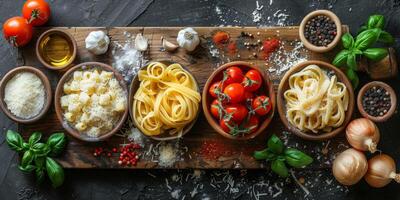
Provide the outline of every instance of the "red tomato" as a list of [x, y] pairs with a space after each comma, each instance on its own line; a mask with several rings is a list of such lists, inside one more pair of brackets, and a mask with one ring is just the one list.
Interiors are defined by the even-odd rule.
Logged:
[[[230, 129], [231, 126], [233, 128], [234, 126], [233, 122], [229, 120], [221, 119], [219, 123], [220, 126], [223, 130], [224, 131], [227, 133], [231, 133], [231, 127]], [[230, 126], [230, 127], [229, 126], [228, 128], [228, 124]]]
[[230, 104], [225, 107], [226, 114], [231, 115], [232, 117], [231, 119], [236, 122], [239, 123], [241, 123], [246, 117], [248, 113], [248, 110], [244, 105], [240, 104]]
[[251, 69], [253, 70], [249, 70], [245, 75], [242, 83], [244, 86], [246, 91], [255, 91], [259, 89], [261, 87], [262, 83], [262, 77], [258, 70]]
[[12, 45], [17, 46], [17, 47], [26, 45], [31, 39], [33, 30], [32, 27], [25, 18], [21, 17], [13, 17], [9, 19], [3, 24], [3, 34], [6, 40], [8, 40]]
[[256, 131], [258, 127], [259, 123], [259, 119], [255, 116], [253, 116], [255, 115], [251, 116], [249, 120], [245, 126], [245, 128], [247, 128], [249, 130], [248, 133], [252, 133]]
[[50, 16], [50, 8], [47, 2], [43, 0], [27, 0], [23, 6], [22, 13], [23, 17], [29, 21], [32, 26], [39, 26], [45, 24], [48, 20]]
[[233, 83], [229, 85], [224, 89], [224, 94], [227, 95], [229, 103], [238, 103], [244, 100], [244, 95], [245, 91], [243, 86], [241, 84], [237, 83]]
[[220, 81], [217, 82], [213, 83], [209, 89], [209, 92], [212, 97], [217, 98], [218, 96], [216, 92], [216, 89], [219, 88], [219, 91], [217, 91], [222, 93], [222, 90], [220, 86]]
[[226, 76], [226, 79], [224, 83], [224, 86], [228, 85], [232, 83], [241, 83], [243, 79], [243, 73], [241, 69], [238, 67], [235, 66], [227, 68], [224, 72], [224, 76]]
[[220, 112], [222, 112], [222, 110], [220, 111], [218, 99], [215, 99], [212, 103], [210, 107], [211, 114], [217, 119], [220, 119]]
[[248, 102], [252, 102], [252, 101], [254, 97], [253, 93], [250, 92], [246, 90], [244, 94], [244, 100]]
[[271, 105], [269, 97], [263, 95], [261, 96], [256, 97], [252, 103], [252, 109], [255, 110], [256, 113], [261, 116], [266, 115], [271, 109], [272, 105]]

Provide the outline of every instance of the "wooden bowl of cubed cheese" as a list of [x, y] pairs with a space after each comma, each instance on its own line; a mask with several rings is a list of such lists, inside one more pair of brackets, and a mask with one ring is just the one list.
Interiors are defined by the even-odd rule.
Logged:
[[128, 92], [126, 84], [122, 76], [113, 68], [107, 64], [96, 62], [85, 62], [71, 68], [61, 78], [57, 86], [55, 94], [55, 108], [57, 117], [66, 131], [73, 136], [78, 139], [89, 142], [93, 142], [102, 141], [108, 138], [117, 132], [123, 125], [128, 115]]

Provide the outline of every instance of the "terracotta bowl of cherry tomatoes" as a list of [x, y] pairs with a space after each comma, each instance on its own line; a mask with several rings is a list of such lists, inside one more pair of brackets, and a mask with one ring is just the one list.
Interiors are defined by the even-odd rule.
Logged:
[[272, 83], [266, 72], [249, 63], [240, 61], [235, 61], [223, 65], [211, 74], [204, 87], [202, 98], [202, 105], [205, 116], [208, 122], [218, 133], [227, 138], [237, 140], [246, 140], [254, 138], [266, 129], [273, 117], [275, 109], [275, 95]]

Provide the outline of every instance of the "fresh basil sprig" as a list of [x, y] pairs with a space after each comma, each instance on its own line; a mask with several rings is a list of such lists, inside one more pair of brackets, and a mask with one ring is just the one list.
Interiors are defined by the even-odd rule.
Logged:
[[11, 149], [21, 154], [22, 155], [21, 162], [19, 166], [20, 170], [27, 173], [35, 173], [37, 182], [40, 183], [44, 180], [46, 172], [48, 176], [52, 183], [53, 187], [57, 187], [61, 186], [64, 180], [64, 172], [62, 167], [54, 160], [50, 156], [56, 156], [60, 155], [65, 147], [67, 141], [65, 135], [62, 133], [55, 133], [51, 135], [48, 139], [46, 143], [40, 142], [42, 135], [40, 132], [33, 132], [29, 138], [27, 143], [23, 141], [23, 139], [20, 134], [12, 130], [8, 130], [6, 135], [6, 139], [7, 143]]
[[287, 177], [289, 174], [286, 165], [287, 164], [292, 167], [297, 168], [301, 168], [307, 166], [313, 162], [312, 158], [306, 154], [296, 149], [292, 148], [286, 148], [283, 143], [276, 135], [272, 135], [267, 143], [267, 148], [260, 151], [256, 151], [253, 153], [253, 157], [258, 160], [262, 160], [271, 161], [271, 170], [277, 174], [282, 177]]

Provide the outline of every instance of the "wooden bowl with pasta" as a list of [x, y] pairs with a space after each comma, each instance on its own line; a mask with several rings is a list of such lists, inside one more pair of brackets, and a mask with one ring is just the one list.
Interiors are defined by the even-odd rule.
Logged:
[[[110, 66], [106, 64], [97, 62], [86, 62], [75, 66], [68, 70], [62, 77], [58, 83], [55, 94], [55, 109], [57, 117], [66, 131], [74, 137], [80, 140], [88, 142], [96, 142], [105, 140], [115, 134], [124, 124], [128, 115], [128, 97], [127, 99], [128, 89], [124, 80], [120, 73]], [[72, 97], [71, 95], [78, 95], [79, 98]], [[77, 85], [73, 90], [72, 84]], [[81, 81], [73, 83], [77, 80]]]
[[277, 101], [278, 111], [282, 121], [290, 131], [302, 138], [309, 140], [325, 140], [333, 137], [342, 132], [351, 119], [354, 108], [354, 93], [351, 83], [343, 72], [336, 67], [328, 63], [321, 61], [305, 61], [293, 67], [285, 74], [280, 83], [278, 88]]
[[[190, 131], [194, 125], [200, 112], [200, 103], [201, 99], [199, 86], [197, 81], [187, 68], [175, 62], [162, 60], [152, 62], [142, 67], [138, 73], [133, 79], [130, 86], [129, 97], [129, 110], [130, 116], [135, 127], [139, 129], [142, 134], [155, 140], [162, 141], [179, 139]], [[155, 73], [162, 68], [171, 76], [159, 76], [165, 83], [155, 83], [149, 79], [143, 80], [138, 80], [142, 77], [151, 77], [147, 70], [150, 65]], [[176, 80], [182, 80], [182, 76], [186, 77], [187, 83], [171, 81], [176, 74]], [[153, 85], [148, 88], [141, 85], [144, 80], [146, 84]], [[161, 117], [149, 116], [149, 110], [156, 115]], [[173, 93], [167, 93], [166, 90], [173, 91]], [[179, 95], [179, 99], [174, 97]], [[151, 90], [157, 88], [157, 91]], [[153, 99], [155, 101], [147, 101]]]

